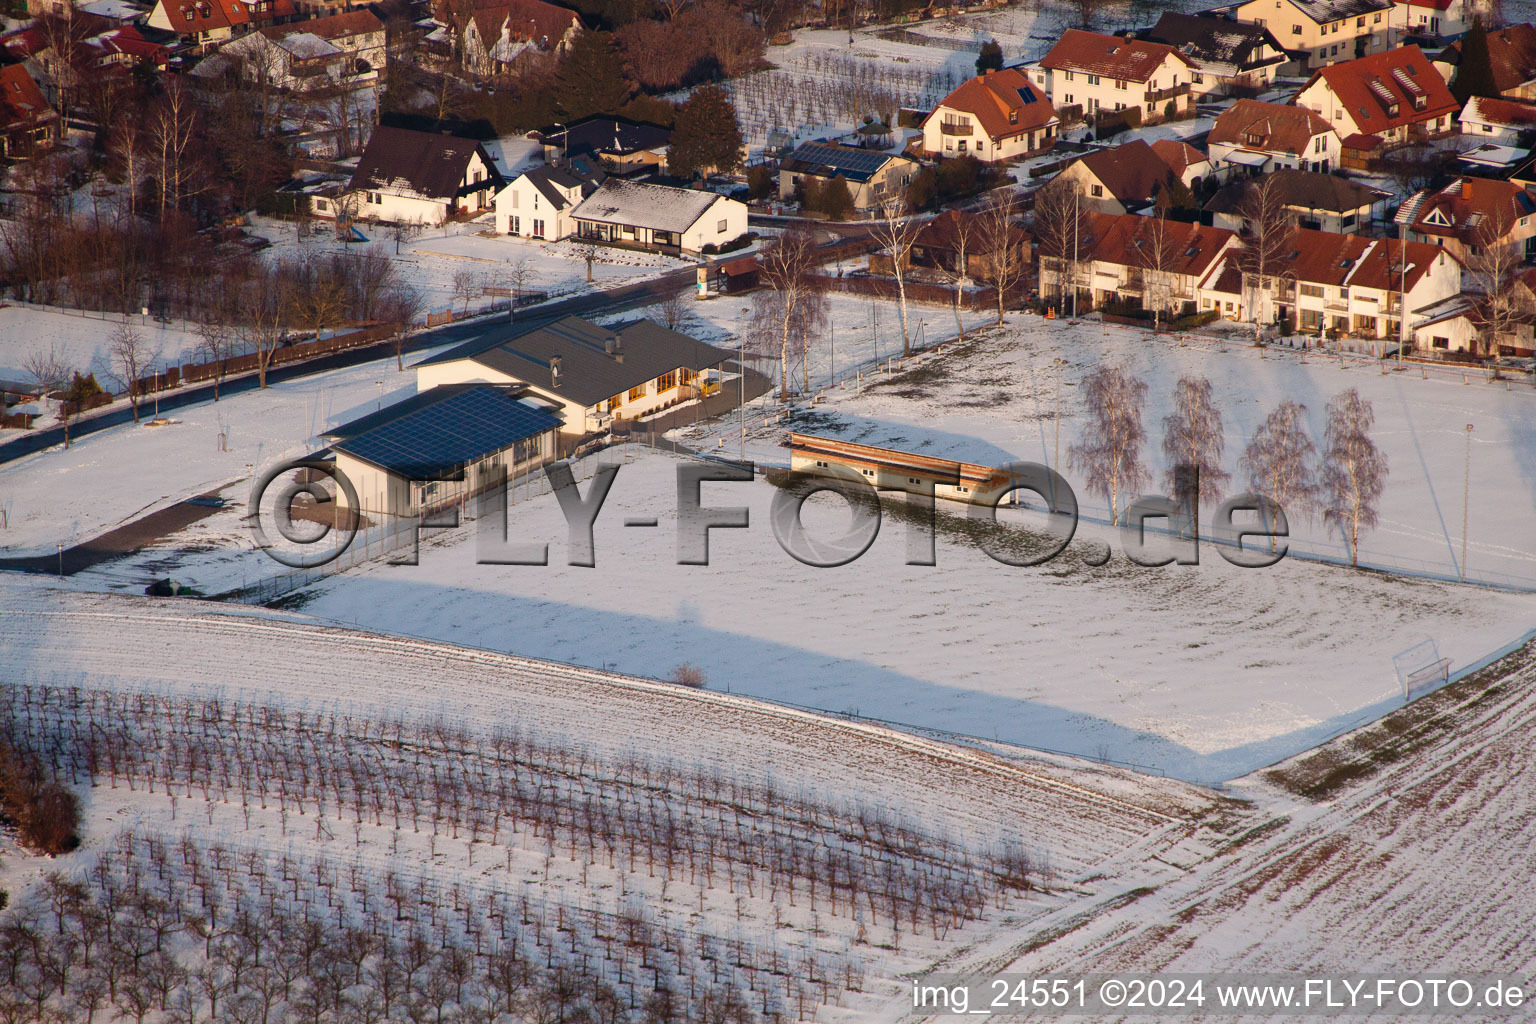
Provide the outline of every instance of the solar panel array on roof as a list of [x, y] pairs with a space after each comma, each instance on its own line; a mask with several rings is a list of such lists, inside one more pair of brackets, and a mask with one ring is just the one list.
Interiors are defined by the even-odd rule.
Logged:
[[520, 401], [510, 389], [487, 385], [464, 389], [430, 406], [411, 409], [398, 418], [335, 444], [334, 449], [416, 481], [447, 473], [559, 426], [562, 420], [550, 411]]
[[1019, 96], [1022, 102], [1027, 105], [1037, 102], [1037, 97], [1031, 88], [1026, 87], [1017, 90]]
[[789, 155], [788, 159], [829, 166], [838, 170], [868, 175], [875, 172], [890, 158], [889, 154], [878, 151], [869, 151], [809, 142], [800, 145]]

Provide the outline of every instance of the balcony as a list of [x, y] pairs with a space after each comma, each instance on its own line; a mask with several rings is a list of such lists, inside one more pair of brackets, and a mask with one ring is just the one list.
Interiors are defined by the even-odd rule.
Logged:
[[1331, 311], [1343, 312], [1347, 312], [1350, 308], [1347, 300], [1337, 299], [1329, 299], [1324, 304], [1324, 308]]
[[952, 122], [941, 122], [941, 133], [947, 136], [968, 137], [973, 134], [973, 125], [969, 122], [960, 123]]
[[1190, 86], [1186, 83], [1170, 89], [1156, 90], [1148, 90], [1145, 94], [1145, 102], [1151, 104], [1165, 101], [1189, 94]]

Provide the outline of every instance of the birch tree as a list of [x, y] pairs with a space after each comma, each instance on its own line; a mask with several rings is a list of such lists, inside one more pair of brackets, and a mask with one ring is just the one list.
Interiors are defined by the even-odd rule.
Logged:
[[286, 298], [287, 284], [281, 271], [261, 268], [240, 287], [239, 318], [235, 321], [234, 332], [248, 350], [257, 356], [258, 383], [260, 388], [267, 388], [267, 373], [289, 327], [292, 304]]
[[766, 287], [754, 292], [753, 336], [762, 347], [777, 350], [780, 367], [780, 398], [786, 400], [789, 359], [796, 344], [807, 342], [812, 327], [826, 316], [825, 286], [816, 271], [818, 264], [814, 236], [808, 228], [796, 225], [782, 234], [759, 255], [761, 278]]
[[946, 268], [946, 273], [953, 285], [953, 306], [958, 338], [964, 341], [965, 334], [961, 309], [964, 289], [969, 280], [969, 262], [971, 254], [977, 243], [980, 230], [975, 216], [957, 211], [951, 219], [951, 233], [953, 264]]
[[1378, 506], [1388, 474], [1388, 460], [1370, 437], [1374, 416], [1372, 404], [1361, 397], [1356, 389], [1348, 389], [1329, 402], [1321, 478], [1321, 489], [1324, 522], [1338, 532], [1349, 548], [1351, 565], [1358, 566], [1358, 545], [1361, 531], [1375, 528], [1379, 523]]
[[1272, 297], [1276, 281], [1288, 268], [1293, 229], [1279, 184], [1272, 178], [1261, 178], [1248, 184], [1237, 210], [1244, 223], [1240, 234], [1245, 245], [1236, 252], [1245, 292], [1248, 296], [1248, 314], [1254, 325], [1254, 340], [1257, 345], [1268, 307], [1266, 300]]
[[1163, 418], [1164, 434], [1162, 448], [1168, 463], [1165, 472], [1165, 485], [1174, 502], [1186, 508], [1190, 515], [1195, 537], [1199, 538], [1199, 510], [1201, 502], [1214, 503], [1220, 499], [1224, 483], [1231, 478], [1222, 465], [1225, 441], [1221, 413], [1213, 401], [1211, 383], [1207, 378], [1187, 376], [1180, 378], [1175, 386], [1173, 412]]
[[1013, 224], [1014, 200], [1010, 190], [998, 189], [989, 194], [979, 213], [979, 244], [988, 254], [986, 280], [997, 291], [997, 324], [1003, 324], [1006, 297], [1024, 278], [1028, 265], [1022, 247], [1015, 242], [1021, 233]]
[[1085, 473], [1087, 490], [1105, 498], [1108, 502], [1112, 525], [1117, 525], [1121, 493], [1138, 491], [1151, 479], [1142, 459], [1142, 449], [1147, 437], [1141, 417], [1148, 385], [1115, 366], [1101, 364], [1083, 379], [1081, 387], [1089, 422], [1081, 438], [1069, 448], [1069, 461], [1074, 470]]
[[1058, 306], [1064, 306], [1068, 287], [1075, 291], [1082, 250], [1092, 242], [1091, 219], [1083, 203], [1082, 188], [1077, 179], [1058, 176], [1036, 193], [1034, 224], [1042, 269], [1048, 266], [1053, 269]]
[[199, 338], [198, 351], [214, 369], [213, 378], [214, 402], [219, 401], [220, 389], [225, 374], [226, 360], [232, 356], [236, 341], [235, 333], [229, 317], [223, 309], [213, 308], [197, 323], [196, 332]]
[[1503, 239], [1508, 224], [1498, 217], [1488, 219], [1478, 228], [1477, 241], [1467, 260], [1467, 290], [1476, 294], [1474, 300], [1480, 320], [1479, 340], [1486, 356], [1497, 357], [1501, 339], [1512, 334], [1516, 324], [1531, 311], [1528, 292], [1518, 280], [1524, 268], [1524, 254], [1520, 243]]
[[[1271, 499], [1288, 515], [1295, 511], [1310, 515], [1317, 503], [1318, 491], [1315, 466], [1316, 448], [1306, 429], [1305, 420], [1306, 406], [1287, 399], [1273, 409], [1256, 431], [1245, 449], [1239, 466], [1247, 473], [1250, 489]], [[1275, 551], [1275, 538], [1270, 536], [1271, 551]]]
[[911, 251], [921, 226], [920, 222], [907, 215], [907, 203], [901, 195], [891, 195], [881, 202], [872, 233], [877, 243], [890, 253], [897, 288], [903, 357], [910, 354], [910, 335], [908, 325], [908, 309], [905, 285]]
[[1175, 288], [1181, 244], [1169, 227], [1165, 216], [1160, 213], [1148, 218], [1145, 225], [1138, 224], [1137, 236], [1133, 243], [1135, 250], [1132, 257], [1142, 274], [1143, 305], [1153, 313], [1154, 332], [1158, 329], [1163, 314], [1171, 303]]

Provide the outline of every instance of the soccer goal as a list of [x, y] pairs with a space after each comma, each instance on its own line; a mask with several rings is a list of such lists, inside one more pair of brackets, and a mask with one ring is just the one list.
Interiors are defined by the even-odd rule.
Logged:
[[1449, 660], [1440, 657], [1436, 641], [1428, 639], [1393, 656], [1393, 665], [1404, 693], [1405, 701], [1409, 702], [1443, 685], [1448, 679]]

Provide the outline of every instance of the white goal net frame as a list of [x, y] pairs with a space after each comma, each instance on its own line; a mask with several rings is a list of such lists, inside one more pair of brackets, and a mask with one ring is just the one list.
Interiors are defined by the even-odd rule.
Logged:
[[1433, 639], [1427, 639], [1393, 656], [1393, 665], [1403, 691], [1405, 701], [1409, 702], [1445, 684], [1448, 680], [1449, 660], [1439, 656], [1437, 644]]

